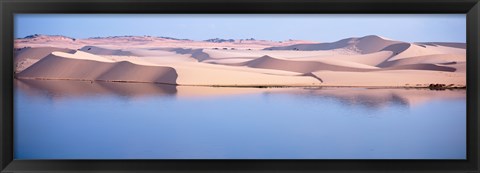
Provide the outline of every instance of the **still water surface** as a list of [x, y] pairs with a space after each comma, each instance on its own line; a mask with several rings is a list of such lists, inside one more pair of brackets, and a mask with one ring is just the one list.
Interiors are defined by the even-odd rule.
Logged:
[[197, 87], [181, 87], [146, 84], [93, 83], [88, 82], [24, 80], [15, 82], [15, 95], [14, 136], [15, 159], [466, 159], [466, 107], [465, 90], [445, 91], [437, 91], [413, 89], [382, 89], [336, 88], [308, 89], [299, 88], [277, 89], [221, 88]]

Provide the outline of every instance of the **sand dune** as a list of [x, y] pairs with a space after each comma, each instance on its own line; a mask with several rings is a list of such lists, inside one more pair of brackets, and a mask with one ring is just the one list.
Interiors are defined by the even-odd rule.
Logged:
[[393, 53], [392, 57], [393, 56], [396, 56], [412, 47], [412, 44], [408, 43], [395, 43], [397, 44], [392, 44], [387, 46], [380, 50], [383, 51], [389, 51]]
[[425, 46], [439, 46], [437, 45], [448, 47], [458, 48], [462, 49], [466, 49], [466, 43], [459, 43], [443, 42], [423, 42], [419, 43], [414, 43], [417, 44]]
[[466, 52], [464, 43], [425, 42], [413, 43], [392, 40], [373, 35], [362, 37], [349, 38], [330, 43], [319, 43], [297, 40], [282, 42], [249, 39], [245, 40], [235, 40], [215, 39], [200, 41], [162, 37], [138, 36], [120, 36], [83, 39], [75, 39], [67, 37], [38, 35], [32, 37], [14, 40], [17, 48], [27, 45], [34, 47], [18, 49], [15, 55], [17, 78], [26, 79], [94, 81], [119, 82], [162, 83], [185, 86], [230, 86], [234, 87], [245, 86], [255, 87], [266, 86], [342, 86], [425, 87], [431, 84], [443, 84], [462, 87], [466, 85]]
[[383, 70], [415, 70], [432, 71], [436, 71], [451, 72], [455, 72], [456, 70], [455, 68], [451, 67], [444, 66], [433, 64], [408, 64], [406, 65], [402, 65], [390, 67], [382, 69]]
[[265, 55], [275, 57], [280, 57], [288, 59], [293, 58], [295, 59], [303, 57], [329, 57], [333, 56], [342, 55], [343, 52], [335, 51], [302, 51], [284, 50], [280, 51], [260, 50], [221, 50], [209, 49], [205, 49], [204, 52], [208, 54], [213, 59], [237, 58], [254, 59]]
[[130, 82], [146, 82], [161, 83], [176, 84], [177, 75], [174, 69], [169, 67], [155, 66], [145, 66], [123, 61], [121, 62], [115, 62], [93, 55], [78, 52], [75, 54], [71, 54], [58, 52], [54, 52], [18, 74], [18, 78], [37, 79], [57, 79], [72, 80], [107, 81]]
[[425, 63], [434, 64], [446, 64], [453, 63], [466, 62], [465, 56], [464, 55], [456, 54], [432, 54], [434, 55], [416, 56], [411, 58], [394, 60], [390, 61], [386, 61], [382, 63], [377, 65], [379, 67], [389, 67], [402, 65], [417, 64], [427, 64]]
[[189, 49], [175, 48], [170, 50], [173, 51], [179, 54], [189, 54], [195, 59], [199, 61], [203, 61], [209, 59], [210, 57], [208, 53], [203, 52], [203, 49]]
[[49, 47], [38, 47], [34, 48], [23, 48], [13, 52], [15, 57], [14, 60], [15, 62], [22, 61], [26, 59], [30, 59], [39, 60], [43, 58], [53, 52], [67, 52], [72, 53], [76, 51], [74, 50], [61, 48]]
[[[402, 43], [400, 44], [395, 44], [387, 47], [382, 50], [384, 50], [391, 51], [393, 54], [392, 58], [388, 59], [389, 60], [395, 60], [412, 57], [415, 56], [421, 56], [428, 55], [432, 53], [431, 51], [427, 50], [423, 47], [422, 47], [408, 43]], [[435, 53], [437, 52], [432, 52]]]
[[381, 52], [377, 52], [368, 54], [357, 54], [345, 55], [341, 54], [330, 56], [319, 57], [317, 56], [306, 57], [294, 58], [291, 59], [295, 60], [304, 60], [308, 61], [327, 60], [333, 60], [331, 59], [347, 62], [352, 62], [360, 64], [363, 64], [368, 66], [375, 67], [379, 64], [380, 64], [386, 61], [393, 55], [392, 52], [388, 51], [379, 51]]
[[236, 65], [242, 65], [254, 68], [282, 70], [303, 73], [308, 73], [317, 71], [322, 70], [334, 71], [357, 72], [381, 71], [390, 70], [404, 70], [406, 69], [417, 70], [448, 71], [448, 72], [452, 72], [456, 70], [455, 68], [425, 63], [407, 64], [401, 65], [391, 66], [384, 68], [379, 68], [358, 63], [346, 61], [331, 59], [329, 60], [305, 61], [285, 60], [266, 56], [264, 56], [244, 63], [240, 63]]
[[111, 49], [94, 46], [86, 46], [79, 49], [79, 50], [93, 54], [98, 55], [110, 55], [127, 56], [140, 56], [137, 54], [133, 54], [132, 52], [128, 51], [126, 51], [118, 49]]
[[95, 37], [84, 39], [77, 39], [64, 36], [34, 34], [36, 35], [31, 35], [24, 38], [19, 38], [15, 39], [15, 48], [28, 47], [45, 47], [50, 46], [62, 48], [77, 49], [87, 46], [91, 46], [108, 47], [112, 49], [148, 48], [182, 48], [199, 49], [208, 48], [210, 49], [215, 48], [219, 49], [228, 48], [243, 49], [248, 50], [246, 49], [256, 50], [274, 46], [284, 46], [303, 43], [315, 43], [315, 42], [303, 40], [289, 40], [281, 41], [246, 39], [229, 39], [226, 41], [219, 42], [203, 40], [192, 40], [167, 37], [145, 36], [119, 36], [99, 37]]
[[344, 71], [355, 71], [357, 72], [362, 71], [366, 71], [366, 69], [360, 68], [358, 65], [357, 68], [346, 65], [342, 66], [336, 65], [333, 62], [329, 64], [324, 62], [314, 61], [300, 61], [286, 60], [275, 58], [268, 56], [264, 56], [239, 65], [244, 65], [249, 67], [258, 68], [274, 69], [281, 70], [297, 72], [302, 73], [309, 73], [315, 71], [321, 70]]
[[230, 65], [234, 66], [240, 64], [244, 63], [253, 59], [249, 58], [225, 58], [223, 59], [211, 59], [203, 61], [203, 62], [213, 64]]
[[281, 86], [286, 85], [290, 86], [314, 85], [319, 85], [321, 82], [312, 77], [302, 76], [302, 74], [293, 72], [267, 69], [259, 69], [244, 67], [229, 66], [195, 62], [181, 62], [169, 65], [176, 70], [178, 74], [177, 84], [182, 85], [191, 85], [214, 86]]
[[[363, 55], [349, 55], [345, 56], [339, 55], [335, 56], [335, 60], [341, 60], [351, 62], [355, 62], [367, 65], [379, 67], [392, 67], [388, 69], [417, 69], [421, 70], [423, 66], [427, 70], [453, 71], [452, 69], [439, 67], [434, 67], [436, 63], [448, 63], [445, 58], [446, 54], [451, 54], [455, 57], [457, 57], [455, 61], [460, 61], [461, 58], [465, 59], [465, 45], [461, 43], [421, 43], [414, 44], [389, 40], [383, 38], [378, 36], [366, 36], [366, 37], [346, 39], [331, 43], [309, 44], [294, 45], [285, 47], [277, 47], [265, 48], [268, 50], [302, 50], [327, 52], [333, 50], [340, 49], [355, 50]], [[331, 57], [323, 57], [313, 56], [311, 57], [301, 57], [298, 59], [307, 60], [327, 59]], [[399, 61], [397, 60], [411, 58], [416, 56], [415, 60], [404, 61]], [[406, 65], [407, 64], [415, 64], [412, 62], [422, 63], [422, 66]], [[396, 65], [392, 65], [397, 63], [398, 67], [394, 67]], [[327, 68], [323, 70], [331, 70]]]
[[385, 48], [391, 50], [394, 52], [394, 56], [390, 59], [388, 60], [392, 61], [395, 60], [408, 58], [422, 56], [430, 55], [451, 54], [460, 54], [465, 55], [467, 50], [463, 49], [455, 48], [440, 46], [428, 46], [424, 47], [413, 44], [408, 43], [408, 48], [406, 44], [402, 45], [392, 45], [392, 47], [388, 48], [389, 47]]
[[22, 48], [18, 50], [14, 51], [14, 57], [15, 72], [18, 73], [22, 71], [37, 62], [51, 53], [55, 51], [60, 52], [66, 52], [71, 53], [75, 52], [75, 50], [62, 48], [48, 47], [39, 47], [35, 48]]
[[[130, 62], [127, 61], [115, 62], [100, 56], [90, 54], [79, 51], [74, 54], [55, 52], [18, 74], [18, 78], [29, 79], [50, 79], [73, 80], [105, 81], [120, 82], [146, 82], [189, 85], [271, 85], [281, 85], [285, 84], [292, 85], [313, 84], [320, 82], [314, 78], [302, 76], [279, 74], [272, 74], [272, 70], [250, 70], [244, 71], [241, 69], [234, 67], [206, 68], [207, 65], [193, 65], [198, 63], [177, 64], [170, 67], [158, 65], [150, 66], [138, 64], [134, 61]], [[58, 68], [49, 68], [53, 66]]]
[[442, 66], [452, 67], [456, 69], [456, 71], [454, 72], [458, 73], [462, 73], [466, 74], [466, 66], [467, 66], [466, 62], [462, 62], [458, 63], [445, 65]]
[[384, 39], [381, 37], [373, 35], [357, 38], [349, 38], [341, 40], [336, 42], [330, 43], [308, 44], [300, 44], [282, 47], [275, 47], [265, 48], [265, 50], [298, 50], [305, 51], [324, 50], [343, 49], [347, 49], [356, 51], [360, 53], [366, 54], [370, 53], [377, 52], [390, 45], [395, 44], [401, 42], [389, 40]]
[[97, 80], [104, 81], [115, 81], [138, 82], [149, 82], [171, 84], [176, 84], [176, 80], [178, 76], [174, 68], [169, 67], [151, 66], [142, 66], [131, 63], [126, 61], [121, 62], [115, 63], [114, 67], [113, 67], [96, 78]]

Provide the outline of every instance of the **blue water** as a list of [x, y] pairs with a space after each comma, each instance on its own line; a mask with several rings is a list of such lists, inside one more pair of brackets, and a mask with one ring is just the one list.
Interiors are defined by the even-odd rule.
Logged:
[[[244, 94], [188, 97], [179, 95], [180, 90], [170, 86], [160, 94], [137, 94], [133, 92], [93, 92], [86, 87], [84, 92], [71, 89], [62, 90], [46, 85], [16, 85], [15, 96], [14, 131], [14, 159], [466, 159], [466, 110], [465, 91], [420, 91], [437, 96], [433, 99], [423, 99], [418, 104], [401, 95], [387, 94], [375, 96], [380, 90], [366, 90], [355, 93], [366, 93], [366, 95], [336, 96], [335, 93], [345, 93], [345, 89], [323, 89], [311, 91], [299, 87], [297, 92], [270, 91], [273, 89], [256, 89], [260, 91]], [[418, 92], [418, 90], [390, 89], [394, 93], [399, 90], [403, 93]], [[437, 97], [445, 93], [456, 97]]]

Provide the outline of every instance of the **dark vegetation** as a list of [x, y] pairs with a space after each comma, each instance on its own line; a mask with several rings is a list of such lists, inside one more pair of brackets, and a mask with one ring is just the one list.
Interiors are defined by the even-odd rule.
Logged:
[[439, 90], [454, 89], [464, 89], [467, 87], [463, 86], [455, 86], [452, 84], [447, 85], [445, 84], [430, 84], [428, 88], [431, 90]]

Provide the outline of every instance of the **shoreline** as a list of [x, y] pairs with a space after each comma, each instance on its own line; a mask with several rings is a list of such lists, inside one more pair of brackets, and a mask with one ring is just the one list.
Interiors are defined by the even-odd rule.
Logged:
[[342, 85], [331, 85], [327, 84], [313, 85], [305, 85], [301, 84], [297, 85], [260, 85], [256, 84], [246, 85], [238, 85], [234, 84], [230, 85], [205, 85], [183, 84], [176, 84], [166, 83], [152, 82], [132, 81], [110, 80], [99, 80], [77, 79], [69, 79], [61, 78], [57, 79], [49, 78], [37, 78], [21, 77], [14, 76], [14, 80], [38, 80], [49, 81], [47, 80], [56, 81], [75, 81], [88, 82], [92, 83], [94, 82], [127, 83], [150, 84], [156, 84], [176, 86], [206, 87], [219, 88], [320, 88], [324, 87], [329, 88], [357, 88], [380, 89], [419, 89], [442, 90], [462, 90], [468, 88], [464, 85], [456, 85], [452, 84], [448, 85], [444, 84], [418, 84], [406, 86], [379, 86], [373, 85], [369, 86], [365, 85], [366, 86]]

